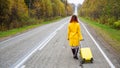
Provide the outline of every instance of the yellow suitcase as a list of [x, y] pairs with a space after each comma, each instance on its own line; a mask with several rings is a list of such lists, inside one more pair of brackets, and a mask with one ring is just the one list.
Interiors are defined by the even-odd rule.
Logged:
[[80, 51], [80, 56], [82, 60], [81, 64], [82, 62], [82, 64], [86, 62], [90, 62], [93, 63], [93, 58], [91, 50], [89, 47], [85, 47], [87, 48], [81, 48]]

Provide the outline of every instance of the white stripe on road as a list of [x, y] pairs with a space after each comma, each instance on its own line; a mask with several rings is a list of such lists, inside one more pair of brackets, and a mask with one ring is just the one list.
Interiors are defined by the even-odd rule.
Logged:
[[48, 39], [47, 39], [39, 45], [42, 46], [38, 49], [40, 50], [53, 38], [56, 34], [56, 32], [53, 32], [55, 33], [51, 33], [53, 34], [49, 36]]
[[[19, 62], [17, 62], [10, 68], [19, 68], [19, 67], [23, 65], [21, 64], [23, 64], [34, 54], [37, 50], [41, 50], [51, 39], [55, 36], [57, 31], [61, 29], [65, 24], [68, 24], [66, 23], [62, 25], [58, 28], [52, 33], [48, 36], [50, 37], [48, 37], [41, 43], [40, 43], [38, 47], [37, 47], [31, 52], [26, 56], [25, 56], [21, 59], [17, 61]], [[25, 65], [24, 64], [24, 66], [25, 66]]]
[[[26, 58], [15, 67], [15, 68], [19, 68], [25, 61], [28, 61], [26, 60], [30, 58], [29, 57], [38, 50], [42, 50], [40, 49], [44, 48], [45, 45], [49, 43], [48, 42], [56, 35], [56, 32], [53, 32], [51, 35], [40, 44], [39, 45], [34, 51], [33, 53], [31, 51], [31, 54], [25, 57]], [[24, 64], [22, 67], [25, 66]]]
[[115, 67], [112, 63], [107, 56], [103, 51], [99, 45], [95, 40], [91, 34], [90, 33], [82, 22], [80, 22], [90, 37], [96, 45], [106, 60], [110, 66], [111, 68], [115, 68]]
[[[15, 64], [16, 65], [12, 67], [17, 68], [18, 68], [26, 61], [30, 58], [30, 55], [31, 57], [33, 53], [34, 54], [40, 47], [42, 49], [48, 42], [46, 41], [50, 41], [56, 34], [56, 32], [53, 33], [46, 39], [36, 48], [30, 53], [21, 60], [21, 59]], [[47, 43], [46, 44], [46, 42], [47, 42]], [[45, 45], [44, 46], [44, 44], [45, 44]]]
[[[42, 46], [37, 50], [41, 50], [51, 39], [55, 36], [57, 31], [61, 29], [66, 23], [62, 25], [53, 32], [51, 36], [48, 37], [48, 39], [45, 40], [45, 41], [40, 44]], [[51, 38], [49, 38], [49, 37], [50, 37]]]
[[25, 68], [27, 66], [24, 65], [19, 68]]

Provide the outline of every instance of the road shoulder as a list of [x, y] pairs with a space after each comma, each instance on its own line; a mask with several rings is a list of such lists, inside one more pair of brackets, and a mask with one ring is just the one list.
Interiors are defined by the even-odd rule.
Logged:
[[98, 31], [98, 30], [92, 27], [86, 23], [84, 23], [87, 27], [88, 30], [92, 35], [95, 39], [96, 41], [97, 39], [97, 41], [100, 45], [102, 48], [103, 50], [104, 48], [105, 52], [115, 66], [116, 68], [120, 67], [120, 60], [119, 62], [120, 58], [120, 54], [117, 52], [116, 51], [116, 50], [111, 47], [110, 44], [108, 44], [106, 40], [104, 38]]

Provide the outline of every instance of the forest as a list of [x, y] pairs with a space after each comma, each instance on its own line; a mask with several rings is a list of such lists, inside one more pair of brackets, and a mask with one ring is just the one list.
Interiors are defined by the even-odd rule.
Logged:
[[50, 20], [54, 19], [58, 17], [64, 17], [72, 14], [73, 10], [71, 5], [67, 3], [67, 0], [0, 0], [0, 31], [4, 31], [12, 29], [21, 27], [30, 25], [35, 24], [41, 23], [41, 22]]
[[100, 23], [105, 24], [111, 27], [116, 29], [120, 29], [120, 6], [119, 8], [120, 4], [120, 0], [84, 0], [84, 1], [83, 5], [79, 8], [79, 15], [86, 18], [93, 20]]

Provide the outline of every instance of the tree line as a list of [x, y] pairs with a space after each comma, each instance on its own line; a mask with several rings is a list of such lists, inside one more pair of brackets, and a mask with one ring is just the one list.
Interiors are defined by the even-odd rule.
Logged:
[[10, 29], [22, 27], [28, 25], [30, 25], [40, 23], [43, 21], [49, 20], [59, 17], [64, 17], [68, 15], [71, 15], [72, 14], [72, 10], [73, 10], [71, 5], [67, 3], [67, 0], [0, 0], [0, 31], [10, 30]]
[[119, 8], [120, 4], [120, 0], [85, 0], [83, 4], [79, 9], [79, 15], [83, 17], [84, 17], [97, 21], [97, 22], [111, 26], [117, 29], [120, 29], [120, 6]]

